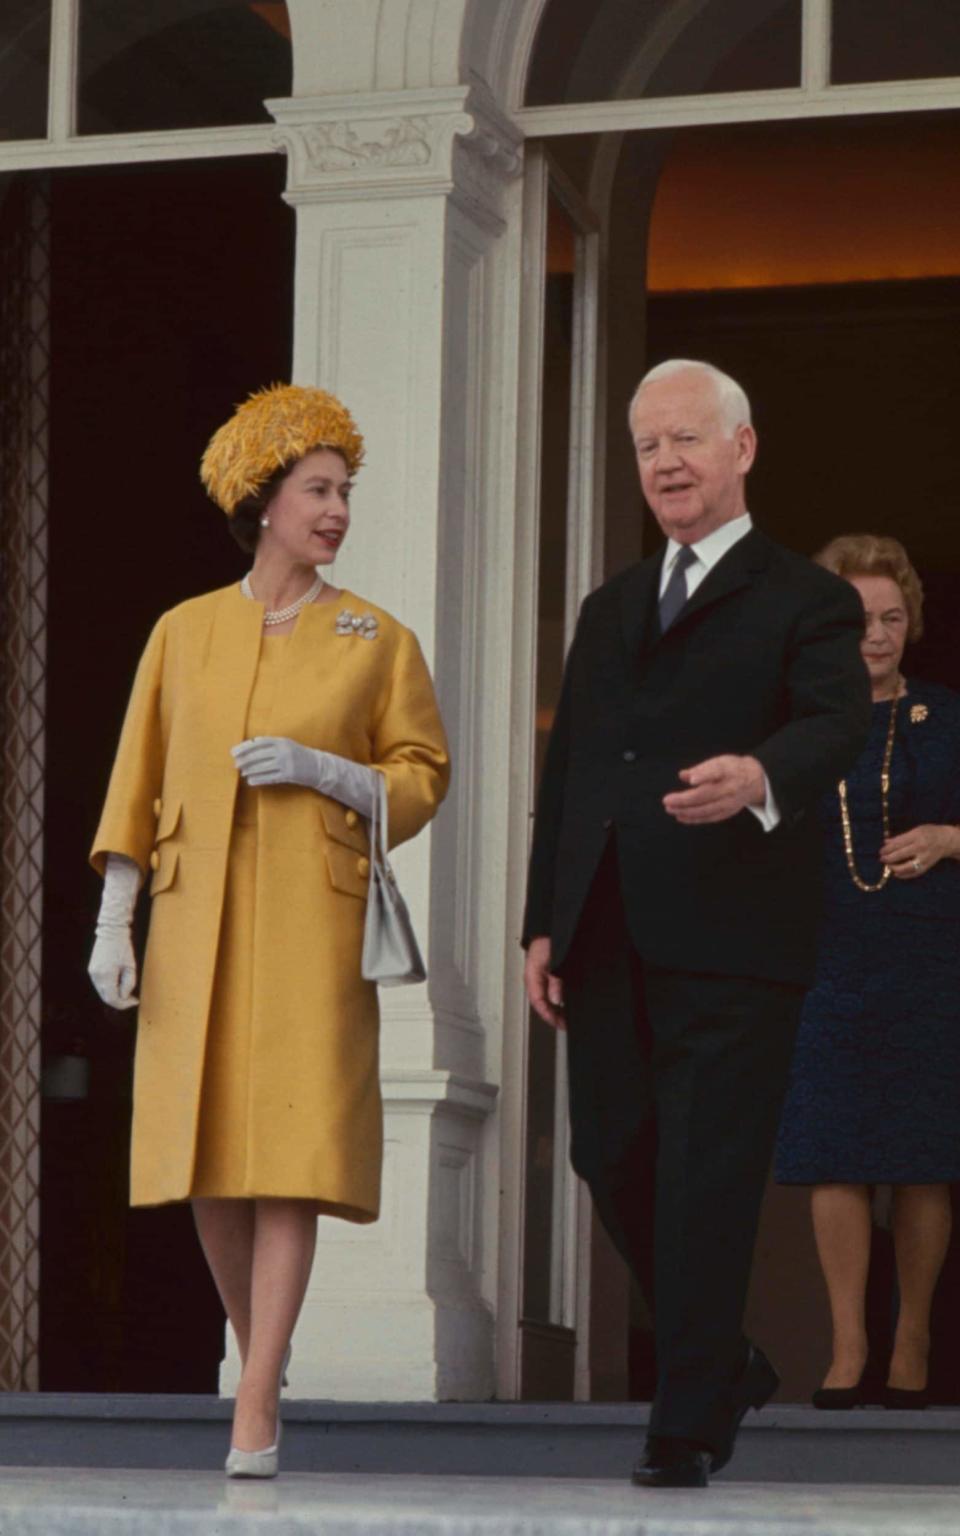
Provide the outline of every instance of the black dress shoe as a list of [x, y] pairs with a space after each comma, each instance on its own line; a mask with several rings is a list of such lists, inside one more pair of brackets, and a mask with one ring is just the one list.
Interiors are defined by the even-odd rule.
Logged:
[[886, 1386], [880, 1392], [881, 1401], [884, 1408], [891, 1410], [918, 1410], [925, 1409], [929, 1403], [929, 1389], [902, 1389]]
[[777, 1389], [780, 1383], [779, 1377], [762, 1350], [751, 1344], [742, 1373], [732, 1388], [732, 1397], [735, 1405], [733, 1415], [726, 1438], [717, 1448], [710, 1460], [709, 1471], [714, 1472], [721, 1470], [731, 1459], [740, 1425], [748, 1409], [761, 1409]]
[[701, 1443], [677, 1437], [652, 1435], [648, 1437], [643, 1454], [634, 1467], [631, 1480], [637, 1487], [707, 1487], [710, 1453]]

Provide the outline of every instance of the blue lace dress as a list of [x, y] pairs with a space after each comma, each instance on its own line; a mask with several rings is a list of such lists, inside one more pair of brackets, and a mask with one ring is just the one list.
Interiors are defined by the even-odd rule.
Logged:
[[[777, 1149], [775, 1173], [778, 1183], [930, 1183], [960, 1180], [960, 861], [947, 858], [913, 881], [890, 880], [881, 892], [865, 894], [853, 885], [846, 863], [837, 793], [824, 800], [821, 813], [826, 835], [826, 900], [816, 980], [805, 1001]], [[942, 687], [913, 683], [897, 706], [897, 727], [891, 768], [890, 823], [892, 836], [921, 824], [960, 824], [960, 695]], [[882, 841], [880, 775], [892, 705], [875, 704], [871, 737], [847, 781], [856, 865], [862, 878], [872, 883], [882, 872], [877, 853]]]

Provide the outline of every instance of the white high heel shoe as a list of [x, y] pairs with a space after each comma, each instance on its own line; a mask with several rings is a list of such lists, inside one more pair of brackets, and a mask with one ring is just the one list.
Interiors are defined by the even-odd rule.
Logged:
[[226, 1459], [225, 1470], [228, 1478], [247, 1479], [273, 1479], [279, 1474], [279, 1446], [280, 1428], [278, 1420], [277, 1441], [271, 1446], [262, 1450], [248, 1451], [232, 1446]]
[[[225, 1464], [225, 1471], [228, 1478], [247, 1479], [271, 1479], [279, 1474], [279, 1446], [282, 1433], [282, 1427], [278, 1412], [275, 1443], [261, 1450], [247, 1451], [231, 1446]], [[288, 1386], [287, 1375], [293, 1348], [288, 1346], [282, 1362], [280, 1388]]]

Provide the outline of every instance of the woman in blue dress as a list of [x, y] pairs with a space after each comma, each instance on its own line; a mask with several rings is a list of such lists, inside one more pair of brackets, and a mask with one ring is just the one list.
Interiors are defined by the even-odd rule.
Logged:
[[893, 539], [857, 534], [833, 540], [816, 559], [855, 585], [864, 603], [866, 626], [863, 648], [874, 700], [872, 736], [854, 769], [821, 806], [826, 846], [826, 903], [816, 981], [805, 1003], [777, 1150], [776, 1176], [779, 1183], [811, 1185], [814, 1234], [831, 1304], [833, 1361], [814, 1403], [823, 1408], [849, 1408], [861, 1404], [868, 1351], [864, 1302], [870, 1253], [872, 1186], [893, 1186], [892, 1223], [900, 1305], [884, 1399], [890, 1407], [922, 1407], [926, 1400], [931, 1303], [952, 1230], [950, 1185], [960, 1175], [960, 694], [902, 676], [904, 645], [922, 633], [922, 587], [903, 547]]

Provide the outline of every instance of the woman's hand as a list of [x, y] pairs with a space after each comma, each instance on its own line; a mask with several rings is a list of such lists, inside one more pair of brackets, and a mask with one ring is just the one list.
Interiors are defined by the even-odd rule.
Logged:
[[88, 968], [91, 980], [102, 1001], [114, 1009], [126, 1009], [138, 1006], [139, 1000], [136, 996], [137, 966], [131, 934], [131, 926], [141, 882], [141, 873], [136, 863], [127, 856], [111, 852], [106, 857], [102, 897], [97, 921], [95, 942]]
[[288, 738], [256, 737], [245, 741], [231, 749], [236, 767], [247, 783], [253, 786], [277, 784], [294, 784], [320, 791], [324, 782], [323, 765], [324, 753], [304, 746]]
[[138, 1007], [139, 1000], [135, 993], [137, 978], [137, 965], [130, 930], [124, 929], [111, 932], [98, 932], [88, 966], [88, 973], [95, 989], [102, 1001], [112, 1009], [122, 1010]]
[[944, 825], [921, 825], [886, 841], [880, 849], [880, 858], [890, 869], [895, 878], [903, 880], [914, 879], [926, 873], [944, 857], [960, 858], [960, 828]]
[[375, 796], [378, 791], [377, 771], [365, 764], [355, 763], [336, 754], [306, 747], [288, 738], [254, 737], [231, 749], [235, 765], [247, 784], [255, 787], [288, 784], [299, 785], [335, 799], [369, 819], [372, 815]]

